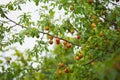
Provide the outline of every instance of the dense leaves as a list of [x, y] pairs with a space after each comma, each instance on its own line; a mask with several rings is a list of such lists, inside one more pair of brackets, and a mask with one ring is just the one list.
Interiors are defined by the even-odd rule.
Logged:
[[[5, 52], [9, 52], [9, 50], [14, 50], [13, 55], [5, 58], [2, 54], [0, 57], [0, 68], [1, 66], [0, 79], [3, 80], [14, 80], [12, 79], [19, 80], [119, 80], [120, 72], [120, 14], [120, 7], [119, 0], [21, 0], [16, 0], [13, 2], [9, 2], [8, 4], [0, 5], [0, 51], [3, 55]], [[33, 15], [29, 12], [22, 12], [22, 9], [21, 4], [25, 4], [29, 2], [34, 2], [37, 8], [41, 8], [36, 10], [40, 13], [38, 16], [38, 20], [34, 21], [32, 19]], [[16, 43], [20, 43], [20, 46], [24, 44], [26, 38], [32, 38], [36, 40], [35, 46], [31, 49], [27, 49], [23, 52], [14, 48], [9, 47]], [[18, 22], [13, 20], [7, 15], [13, 11], [21, 11], [21, 15], [15, 17], [19, 20]], [[60, 17], [58, 12], [63, 12]], [[14, 27], [18, 27], [16, 32]], [[39, 5], [42, 3], [44, 6]], [[11, 60], [15, 57], [15, 60]], [[31, 46], [32, 43], [28, 45]]]

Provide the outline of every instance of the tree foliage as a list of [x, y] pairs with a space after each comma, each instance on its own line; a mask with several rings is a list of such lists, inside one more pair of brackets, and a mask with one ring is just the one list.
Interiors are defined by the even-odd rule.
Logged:
[[[6, 57], [0, 56], [5, 59], [0, 59], [0, 70], [1, 68], [0, 76], [0, 80], [14, 80], [12, 79], [21, 80], [120, 80], [120, 70], [120, 7], [119, 0], [16, 0], [13, 2], [9, 2], [8, 4], [0, 5], [0, 52], [4, 53], [5, 52], [12, 49], [14, 52], [12, 56]], [[36, 6], [41, 8], [37, 10], [39, 14], [37, 14], [39, 19], [35, 21], [32, 20], [32, 14], [29, 12], [23, 12], [21, 15], [17, 16], [18, 20], [19, 21], [15, 21], [8, 17], [8, 14], [14, 11], [22, 11], [21, 5], [30, 2], [34, 2]], [[25, 38], [33, 38], [36, 40], [36, 44], [34, 45], [33, 49], [28, 49], [23, 53], [15, 48], [10, 48], [10, 45], [17, 43], [23, 46]], [[55, 18], [56, 10], [61, 12], [64, 11], [62, 18], [57, 19]], [[20, 27], [20, 31], [13, 32], [15, 27]], [[13, 57], [16, 57], [16, 59], [12, 60]], [[43, 6], [39, 6], [42, 2]], [[28, 45], [31, 46], [32, 43]], [[48, 13], [44, 12], [47, 11]]]

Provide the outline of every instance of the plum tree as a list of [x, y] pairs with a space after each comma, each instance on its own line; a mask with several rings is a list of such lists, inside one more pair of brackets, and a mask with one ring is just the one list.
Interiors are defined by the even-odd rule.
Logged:
[[[6, 4], [0, 4], [0, 62], [0, 80], [58, 80], [119, 80], [120, 72], [120, 7], [119, 0], [15, 0]], [[35, 46], [31, 49], [26, 49], [24, 52], [10, 46], [18, 43], [21, 45], [25, 44], [26, 37], [28, 39], [35, 39]], [[26, 5], [28, 3], [35, 3], [37, 10], [34, 11], [36, 15], [34, 15], [30, 12], [24, 12], [22, 5]], [[17, 20], [13, 20], [13, 16], [9, 16], [10, 13], [14, 13], [16, 12], [20, 12], [20, 16], [14, 15]], [[4, 54], [10, 50], [12, 50], [12, 55], [7, 56]], [[32, 18], [37, 15], [38, 20], [37, 18], [34, 22]], [[56, 18], [56, 14], [61, 15]], [[34, 43], [30, 42], [29, 46]], [[58, 14], [59, 11], [62, 15]]]

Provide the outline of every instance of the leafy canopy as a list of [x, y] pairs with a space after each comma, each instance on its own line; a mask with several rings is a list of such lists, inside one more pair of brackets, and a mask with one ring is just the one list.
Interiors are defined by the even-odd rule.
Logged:
[[[14, 0], [14, 2], [10, 2], [7, 4], [1, 4], [0, 7], [0, 51], [2, 54], [0, 57], [0, 80], [14, 80], [12, 79], [21, 80], [77, 80], [119, 80], [120, 72], [120, 7], [119, 0]], [[36, 40], [36, 44], [34, 45], [33, 49], [27, 49], [24, 53], [19, 50], [15, 48], [11, 48], [10, 46], [16, 43], [23, 45], [26, 38], [32, 38]], [[36, 10], [39, 14], [36, 14], [39, 19], [35, 21], [31, 20], [33, 15], [30, 12], [22, 12], [21, 5], [26, 4], [29, 2], [33, 3], [40, 9]], [[12, 16], [8, 18], [8, 14], [15, 11], [19, 11], [23, 13], [15, 17], [19, 19], [17, 21], [12, 20]], [[5, 52], [10, 50], [14, 50], [13, 56], [5, 57], [3, 56]], [[62, 16], [57, 19], [56, 18], [57, 11], [62, 12]], [[15, 60], [12, 59], [16, 56]], [[32, 43], [28, 44], [31, 46]], [[16, 32], [16, 27], [18, 27]]]

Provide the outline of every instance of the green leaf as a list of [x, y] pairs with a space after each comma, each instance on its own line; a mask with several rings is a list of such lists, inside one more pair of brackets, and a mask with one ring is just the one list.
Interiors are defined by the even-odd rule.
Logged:
[[37, 7], [39, 5], [39, 1], [41, 0], [33, 0], [35, 3]]
[[8, 9], [13, 10], [14, 8], [12, 4], [10, 5], [8, 5]]
[[0, 64], [4, 63], [2, 62], [4, 61], [0, 60]]
[[54, 16], [55, 12], [52, 10], [49, 11], [51, 17]]

